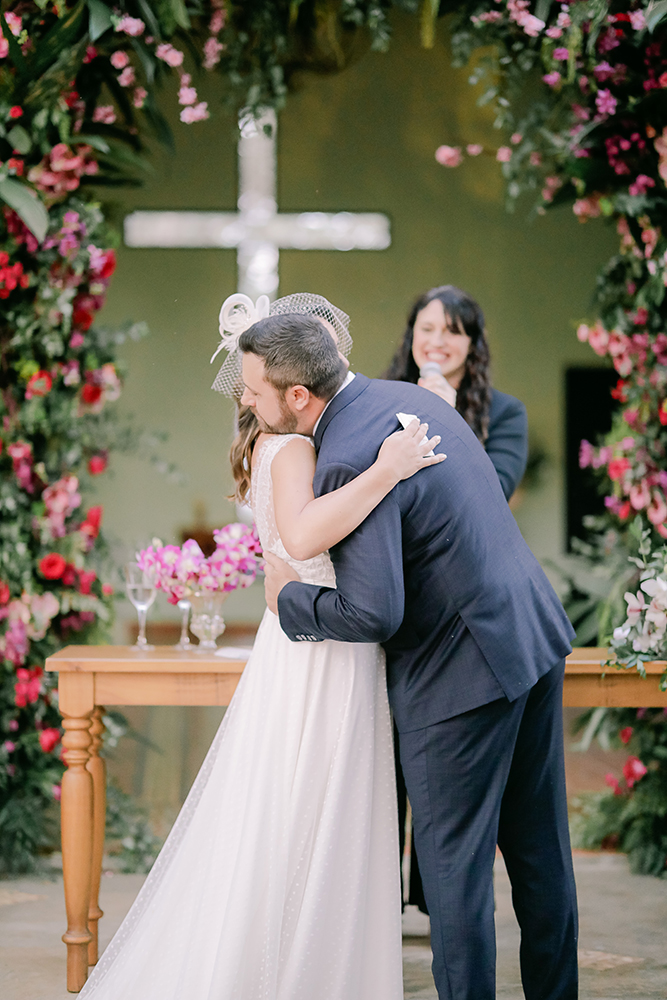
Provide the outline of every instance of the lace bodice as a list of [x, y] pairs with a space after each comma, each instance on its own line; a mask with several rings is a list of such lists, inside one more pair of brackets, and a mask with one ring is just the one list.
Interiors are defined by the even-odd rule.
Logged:
[[299, 435], [288, 434], [267, 436], [260, 445], [253, 467], [251, 489], [251, 505], [263, 550], [274, 554], [285, 561], [298, 573], [301, 580], [305, 583], [335, 587], [336, 583], [334, 569], [328, 554], [324, 553], [304, 561], [295, 560], [287, 553], [280, 538], [275, 519], [271, 473], [271, 467], [274, 457], [288, 442]]

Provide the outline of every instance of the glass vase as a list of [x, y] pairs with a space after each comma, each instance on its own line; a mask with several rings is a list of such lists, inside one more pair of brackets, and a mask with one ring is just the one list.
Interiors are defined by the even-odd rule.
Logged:
[[195, 652], [202, 653], [212, 653], [217, 649], [216, 638], [225, 631], [225, 624], [221, 611], [222, 605], [228, 594], [221, 592], [200, 592], [192, 595], [190, 599], [192, 608], [190, 626], [190, 630], [200, 640]]

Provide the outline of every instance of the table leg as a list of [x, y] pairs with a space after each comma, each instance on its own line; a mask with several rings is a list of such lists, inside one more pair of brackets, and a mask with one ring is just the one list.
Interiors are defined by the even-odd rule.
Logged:
[[65, 715], [61, 704], [65, 733], [62, 741], [66, 751], [64, 756], [67, 767], [62, 779], [61, 817], [64, 888], [68, 927], [63, 939], [67, 946], [67, 989], [71, 992], [79, 992], [85, 983], [88, 972], [88, 948], [92, 937], [88, 927], [88, 913], [91, 895], [91, 872], [93, 829], [93, 779], [87, 768], [91, 738], [90, 732], [92, 709], [79, 717]]
[[99, 755], [104, 731], [103, 715], [105, 710], [101, 707], [96, 707], [92, 713], [90, 757], [87, 764], [87, 769], [92, 776], [93, 786], [93, 828], [91, 874], [91, 891], [88, 918], [88, 925], [92, 938], [88, 947], [88, 965], [95, 965], [98, 959], [98, 921], [104, 915], [99, 906], [99, 897], [105, 834], [106, 812], [106, 767], [104, 759]]

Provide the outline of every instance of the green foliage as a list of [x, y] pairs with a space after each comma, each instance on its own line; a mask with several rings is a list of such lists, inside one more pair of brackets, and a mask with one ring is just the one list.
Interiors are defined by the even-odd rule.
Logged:
[[107, 807], [106, 830], [107, 849], [116, 860], [120, 871], [127, 873], [145, 873], [149, 871], [158, 853], [162, 843], [153, 833], [144, 810], [139, 807], [133, 798], [125, 793], [115, 783], [110, 783], [107, 788]]
[[[610, 774], [609, 783], [616, 786], [614, 792], [583, 796], [573, 803], [572, 831], [574, 845], [589, 849], [612, 846], [628, 854], [631, 870], [637, 873], [667, 877], [667, 729], [664, 710], [659, 709], [596, 709], [583, 714], [578, 721], [578, 728], [584, 732], [581, 748], [585, 749], [595, 737], [605, 748], [627, 746], [631, 755], [624, 768], [625, 780], [618, 781]], [[629, 765], [639, 760], [646, 772], [633, 781], [632, 774], [637, 772]]]

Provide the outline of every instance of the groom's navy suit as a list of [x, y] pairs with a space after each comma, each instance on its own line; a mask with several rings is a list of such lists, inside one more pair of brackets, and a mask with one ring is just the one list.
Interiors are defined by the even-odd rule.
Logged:
[[435, 395], [411, 384], [370, 380], [359, 374], [328, 405], [314, 434], [318, 457], [313, 489], [318, 496], [342, 486], [374, 462], [383, 439], [398, 428], [397, 411], [413, 413], [429, 423], [429, 434], [440, 434], [447, 460], [399, 483], [357, 530], [332, 549], [337, 590], [292, 582], [283, 587], [278, 602], [281, 627], [293, 641], [330, 639], [382, 643], [386, 651], [389, 698], [400, 735], [401, 760], [415, 820], [415, 838], [431, 922], [435, 978], [440, 1000], [494, 1000], [495, 952], [492, 871], [496, 842], [500, 844], [512, 880], [514, 904], [522, 930], [522, 976], [528, 1000], [573, 1000], [576, 996], [576, 904], [568, 837], [562, 756], [561, 694], [563, 666], [573, 632], [561, 604], [518, 530], [489, 457], [459, 413]]

